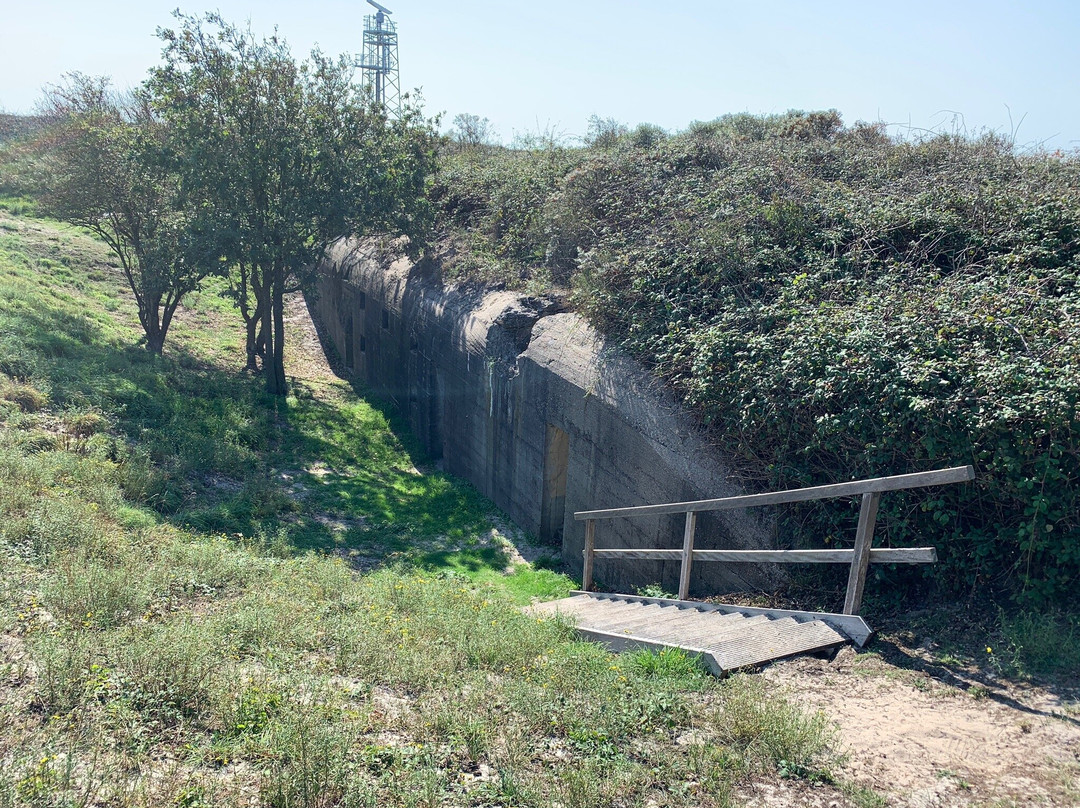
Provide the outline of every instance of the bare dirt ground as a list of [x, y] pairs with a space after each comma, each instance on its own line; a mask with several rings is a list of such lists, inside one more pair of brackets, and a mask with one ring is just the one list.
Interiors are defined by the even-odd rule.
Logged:
[[943, 806], [1080, 805], [1080, 710], [1076, 682], [1045, 686], [988, 677], [984, 674], [941, 665], [917, 649], [906, 649], [912, 667], [898, 667], [872, 651], [863, 655], [846, 647], [831, 661], [805, 657], [777, 662], [761, 674], [788, 689], [794, 699], [810, 710], [821, 710], [838, 726], [848, 757], [843, 776], [889, 797], [888, 804], [924, 808]]
[[[924, 648], [909, 648], [891, 635], [861, 652], [845, 647], [831, 660], [805, 656], [776, 662], [759, 673], [808, 710], [823, 712], [838, 727], [841, 750], [847, 755], [836, 783], [814, 783], [801, 779], [761, 781], [745, 789], [741, 796], [747, 806], [766, 808], [797, 805], [830, 808], [883, 805], [911, 808], [1042, 806], [1080, 807], [1080, 682], [1034, 684], [995, 678], [987, 672], [943, 663]], [[286, 311], [289, 347], [287, 373], [305, 384], [319, 386], [342, 385], [327, 355], [301, 295], [289, 298]], [[522, 533], [509, 527], [503, 531], [511, 558], [529, 560], [535, 553]]]
[[287, 331], [286, 342], [286, 372], [289, 377], [297, 379], [309, 384], [342, 384], [341, 377], [337, 374], [344, 369], [335, 361], [333, 366], [324, 349], [323, 344], [302, 293], [295, 293], [287, 296], [285, 304], [284, 320]]

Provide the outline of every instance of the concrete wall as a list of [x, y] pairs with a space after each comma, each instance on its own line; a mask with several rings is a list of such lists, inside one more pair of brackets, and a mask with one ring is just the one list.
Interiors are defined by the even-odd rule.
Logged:
[[[573, 519], [574, 511], [726, 496], [743, 493], [730, 483], [728, 469], [703, 441], [691, 420], [652, 376], [555, 301], [504, 292], [442, 286], [433, 266], [382, 258], [368, 244], [339, 243], [322, 266], [313, 307], [351, 375], [394, 401], [431, 457], [441, 460], [446, 470], [470, 481], [518, 524], [545, 542], [562, 547], [564, 560], [579, 573], [585, 527]], [[772, 547], [773, 524], [759, 511], [701, 515], [695, 544], [700, 549]], [[598, 522], [597, 547], [680, 548], [683, 516]], [[700, 593], [774, 587], [775, 568], [711, 563], [695, 565], [690, 590]], [[670, 591], [677, 589], [678, 562], [634, 562], [598, 561], [595, 576], [602, 585], [622, 591], [657, 581]]]

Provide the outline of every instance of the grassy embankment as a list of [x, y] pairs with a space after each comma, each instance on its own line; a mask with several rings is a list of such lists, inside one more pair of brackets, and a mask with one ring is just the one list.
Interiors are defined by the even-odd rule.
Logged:
[[[532, 596], [555, 597], [572, 583], [556, 573], [523, 565], [507, 573], [504, 549], [491, 538], [491, 506], [457, 480], [417, 470], [383, 414], [335, 380], [300, 382], [288, 401], [268, 401], [257, 382], [240, 374], [242, 340], [226, 304], [209, 289], [193, 297], [158, 361], [138, 347], [132, 307], [104, 247], [76, 230], [24, 216], [33, 205], [7, 199], [0, 226], [0, 805], [155, 805], [536, 805], [726, 805], [739, 783], [758, 776], [819, 776], [836, 759], [826, 718], [803, 715], [751, 677], [713, 681], [680, 654], [615, 656], [574, 640], [566, 625], [527, 618], [517, 608]], [[360, 575], [348, 562], [376, 570]]]

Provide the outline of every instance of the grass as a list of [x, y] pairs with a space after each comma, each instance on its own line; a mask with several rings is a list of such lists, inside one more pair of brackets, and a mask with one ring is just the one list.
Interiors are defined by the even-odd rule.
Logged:
[[950, 598], [918, 604], [917, 610], [903, 610], [871, 603], [862, 614], [878, 630], [874, 646], [857, 657], [856, 673], [901, 679], [910, 685], [933, 693], [948, 692], [959, 686], [975, 699], [988, 697], [1019, 684], [1022, 692], [1033, 684], [1069, 698], [1080, 670], [1080, 624], [1074, 611], [1062, 609], [1039, 611], [997, 602], [984, 590], [961, 602]]
[[161, 359], [142, 351], [132, 309], [104, 247], [71, 228], [0, 212], [0, 682], [0, 805], [481, 806], [728, 805], [739, 782], [762, 776], [824, 777], [836, 760], [832, 725], [821, 715], [805, 715], [755, 677], [710, 678], [695, 660], [674, 652], [615, 655], [576, 639], [566, 623], [524, 616], [520, 604], [564, 594], [575, 583], [545, 562], [515, 564], [497, 514], [472, 488], [445, 475], [420, 471], [385, 414], [335, 380], [303, 379], [287, 401], [269, 401], [242, 371], [242, 346], [229, 309], [211, 285], [189, 300]]
[[997, 650], [987, 645], [987, 653], [993, 662], [1005, 672], [1015, 674], [1032, 674], [1071, 677], [1080, 676], [1080, 619], [1073, 614], [1024, 612], [1018, 613], [1002, 612], [999, 617], [999, 631], [1002, 641]]
[[21, 216], [32, 215], [37, 212], [37, 204], [34, 199], [23, 196], [16, 196], [0, 194], [0, 210], [9, 213], [14, 216]]
[[867, 787], [852, 783], [842, 783], [841, 790], [844, 794], [853, 804], [857, 808], [887, 808], [888, 804], [888, 800], [883, 796], [872, 789]]

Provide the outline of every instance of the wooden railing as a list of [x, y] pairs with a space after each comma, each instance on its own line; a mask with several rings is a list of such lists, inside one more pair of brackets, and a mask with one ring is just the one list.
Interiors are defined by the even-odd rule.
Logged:
[[[687, 598], [692, 562], [697, 561], [796, 563], [849, 563], [850, 568], [843, 614], [857, 614], [861, 603], [869, 563], [919, 564], [937, 562], [936, 549], [932, 547], [889, 549], [872, 549], [871, 545], [881, 493], [891, 491], [971, 481], [975, 477], [972, 465], [939, 470], [768, 493], [686, 502], [575, 512], [574, 519], [585, 522], [583, 590], [592, 590], [594, 559], [681, 560], [679, 599]], [[843, 497], [862, 495], [860, 515], [853, 549], [805, 550], [694, 550], [694, 541], [697, 513]], [[682, 549], [595, 549], [596, 521], [606, 519], [686, 513]]]

